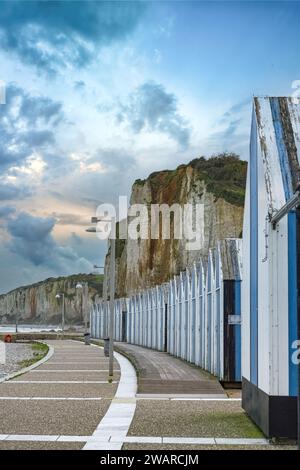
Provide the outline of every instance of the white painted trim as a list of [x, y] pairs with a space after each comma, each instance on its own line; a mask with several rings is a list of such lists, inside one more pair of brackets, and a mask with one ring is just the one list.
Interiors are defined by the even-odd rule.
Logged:
[[13, 435], [8, 435], [6, 439], [3, 440], [6, 441], [20, 441], [24, 442], [29, 441], [36, 441], [40, 442], [43, 441], [48, 442], [52, 442], [57, 440], [59, 436], [57, 435], [15, 435], [11, 434]]
[[28, 372], [38, 367], [42, 364], [49, 360], [53, 355], [54, 353], [54, 348], [46, 342], [40, 341], [39, 342], [47, 345], [49, 349], [48, 352], [42, 359], [27, 367], [21, 369], [13, 373], [9, 374], [8, 374], [4, 377], [0, 379], [0, 383], [2, 383], [12, 379], [20, 375]]
[[161, 444], [163, 443], [163, 439], [162, 437], [148, 436], [126, 436], [124, 440], [124, 442], [129, 443], [156, 443]]
[[214, 445], [215, 443], [215, 439], [213, 438], [196, 438], [190, 437], [192, 438], [180, 437], [162, 437], [162, 443], [165, 444], [195, 444], [210, 445]]
[[[98, 366], [100, 361], [85, 361], [67, 362], [68, 361], [60, 362], [56, 362], [52, 361], [51, 364], [59, 365], [72, 364], [98, 364]], [[105, 361], [104, 360], [101, 362], [105, 362], [107, 364], [107, 360]]]
[[239, 398], [185, 398], [179, 397], [181, 398], [172, 398], [169, 400], [174, 401], [203, 401], [212, 402], [216, 401], [227, 402], [239, 402], [243, 399]]
[[[267, 445], [271, 445], [267, 439], [243, 438], [226, 438], [204, 437], [175, 437], [141, 436], [129, 436], [125, 438], [124, 442], [133, 443], [149, 443], [174, 444], [207, 445]], [[112, 438], [110, 442], [114, 441]]]
[[60, 436], [59, 436], [56, 442], [86, 442], [89, 437], [90, 436], [74, 436], [62, 435]]
[[87, 381], [89, 380], [81, 381], [76, 380], [72, 381], [72, 380], [67, 381], [61, 380], [63, 381], [52, 381], [44, 380], [46, 381], [32, 380], [26, 381], [20, 380], [16, 380], [10, 383], [17, 384], [107, 384], [111, 383], [114, 384], [118, 383], [118, 381], [114, 381], [110, 382], [108, 380], [104, 381]]
[[205, 437], [185, 437], [141, 436], [124, 436], [121, 441], [118, 434], [112, 435], [108, 441], [107, 436], [102, 435], [104, 441], [99, 441], [98, 437], [100, 434], [93, 439], [93, 436], [55, 435], [36, 435], [0, 434], [0, 441], [41, 442], [87, 442], [83, 449], [106, 450], [110, 450], [121, 449], [123, 443], [131, 443], [168, 444], [172, 444], [176, 445], [180, 444], [185, 445], [217, 445], [236, 446], [240, 445], [249, 446], [260, 446], [258, 445], [273, 446], [267, 439], [243, 438], [227, 438]]
[[3, 434], [2, 436], [0, 433], [0, 441], [10, 441], [33, 442], [86, 442], [89, 436], [81, 436], [51, 435], [23, 435], [11, 434], [7, 435]]
[[269, 441], [266, 439], [260, 438], [262, 439], [248, 438], [215, 438], [215, 443], [218, 445], [270, 445]]
[[[72, 369], [68, 370], [60, 369], [42, 369], [38, 370], [34, 370], [31, 372], [40, 373], [75, 373], [79, 372], [80, 373], [84, 373], [89, 372], [87, 373], [100, 372], [109, 372], [109, 369]], [[117, 373], [120, 370], [116, 370]]]
[[227, 402], [239, 402], [243, 399], [239, 398], [214, 398], [198, 397], [194, 398], [188, 397], [181, 396], [183, 397], [175, 397], [161, 396], [154, 395], [152, 398], [149, 394], [149, 396], [141, 396], [137, 395], [136, 399], [139, 401], [140, 400], [148, 400], [169, 401], [197, 401], [212, 402], [216, 401]]
[[139, 398], [146, 399], [184, 399], [182, 400], [191, 399], [223, 399], [227, 401], [230, 398], [226, 398], [226, 394], [138, 394], [137, 393], [136, 398], [141, 399]]
[[25, 397], [5, 396], [0, 396], [0, 401], [5, 400], [25, 400], [23, 401], [32, 400], [50, 400], [59, 401], [63, 400], [84, 401], [98, 401], [102, 400], [102, 397], [33, 397], [35, 396]]
[[109, 407], [104, 417], [103, 417], [93, 435], [89, 437], [86, 444], [82, 450], [121, 450], [123, 444], [130, 426], [135, 412], [136, 404], [137, 379], [135, 370], [129, 360], [115, 351], [114, 355], [120, 365], [121, 375], [118, 388], [116, 394]]

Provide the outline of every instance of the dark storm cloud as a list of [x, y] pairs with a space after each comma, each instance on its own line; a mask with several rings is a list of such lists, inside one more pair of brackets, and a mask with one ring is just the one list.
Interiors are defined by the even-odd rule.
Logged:
[[28, 188], [22, 185], [17, 185], [12, 183], [4, 182], [0, 180], [0, 201], [11, 200], [19, 200], [29, 196], [32, 194], [30, 188]]
[[44, 147], [45, 145], [54, 144], [55, 142], [54, 132], [47, 130], [41, 130], [39, 131], [33, 130], [24, 133], [20, 133], [17, 137], [18, 142], [27, 144], [31, 147], [35, 148], [40, 147]]
[[171, 93], [167, 93], [163, 85], [153, 82], [147, 82], [137, 88], [129, 97], [128, 101], [120, 106], [120, 111], [117, 116], [119, 122], [127, 122], [136, 134], [143, 130], [154, 131], [159, 131], [164, 133], [169, 137], [174, 140], [183, 148], [188, 147], [189, 143], [191, 130], [186, 120], [179, 114], [178, 109], [177, 97]]
[[72, 266], [78, 262], [87, 266], [89, 264], [86, 260], [79, 258], [76, 252], [70, 246], [60, 246], [54, 239], [52, 235], [52, 231], [55, 225], [55, 218], [51, 217], [36, 217], [25, 212], [21, 212], [15, 218], [7, 220], [7, 228], [11, 238], [8, 246], [12, 253], [14, 253], [29, 261], [36, 266], [43, 265], [47, 266], [51, 268], [58, 269], [70, 262]]
[[6, 104], [0, 107], [0, 167], [3, 171], [8, 170], [13, 167], [22, 165], [29, 156], [36, 150], [52, 148], [55, 144], [54, 131], [59, 123], [64, 120], [64, 115], [61, 103], [44, 96], [31, 96], [23, 89], [13, 84], [8, 84], [6, 91]]
[[2, 218], [4, 219], [8, 217], [14, 213], [15, 213], [16, 209], [12, 206], [0, 206], [0, 218]]
[[45, 72], [54, 73], [62, 66], [69, 64], [79, 67], [83, 67], [91, 61], [97, 47], [109, 44], [114, 41], [123, 39], [134, 30], [146, 7], [143, 2], [132, 2], [78, 1], [74, 2], [68, 1], [61, 2], [57, 1], [2, 1], [0, 12], [0, 43], [3, 49], [17, 54], [23, 62], [36, 66]]
[[20, 109], [20, 116], [26, 120], [29, 125], [36, 125], [38, 121], [42, 121], [47, 124], [50, 123], [55, 126], [63, 120], [62, 103], [54, 101], [48, 97], [33, 97], [28, 95], [23, 92], [23, 96], [22, 103]]

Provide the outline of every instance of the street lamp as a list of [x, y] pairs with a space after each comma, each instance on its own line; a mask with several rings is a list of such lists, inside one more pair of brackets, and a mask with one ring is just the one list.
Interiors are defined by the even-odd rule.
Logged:
[[[115, 217], [107, 218], [109, 219], [94, 217], [91, 218], [91, 223], [106, 222], [111, 222], [110, 243], [111, 250], [110, 259], [110, 294], [109, 305], [110, 309], [109, 332], [109, 376], [113, 376], [113, 362], [114, 340], [114, 307], [115, 299], [114, 301], [115, 293], [115, 248], [116, 226], [116, 221]], [[90, 227], [85, 231], [94, 233], [97, 231], [95, 227]], [[106, 281], [104, 291], [105, 299], [106, 301]]]
[[62, 299], [62, 319], [61, 324], [62, 334], [64, 334], [65, 320], [65, 294], [63, 293], [57, 293], [55, 297], [57, 299], [63, 298]]
[[[107, 297], [107, 284], [105, 276], [105, 266], [97, 266], [97, 268], [103, 268], [104, 270], [103, 289], [102, 296], [102, 300], [105, 307], [104, 313], [103, 324], [103, 334], [105, 338], [108, 334], [107, 329], [107, 317], [106, 313]], [[88, 228], [85, 231], [89, 233], [95, 233], [97, 232], [96, 227], [93, 226]], [[94, 223], [98, 222], [99, 218], [92, 217], [90, 222]], [[95, 269], [96, 265], [94, 265]]]
[[[76, 289], [81, 292], [81, 317], [83, 317], [83, 288], [82, 284], [78, 282], [76, 285]], [[87, 321], [85, 313], [84, 315], [84, 319], [85, 333], [87, 332]]]

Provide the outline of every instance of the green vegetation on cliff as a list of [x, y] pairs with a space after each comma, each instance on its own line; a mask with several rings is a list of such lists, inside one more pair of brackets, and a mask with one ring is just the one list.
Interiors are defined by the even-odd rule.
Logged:
[[188, 164], [199, 172], [199, 177], [204, 180], [207, 186], [207, 190], [212, 193], [218, 198], [222, 198], [228, 202], [235, 205], [243, 206], [244, 202], [247, 170], [247, 162], [240, 160], [239, 156], [233, 153], [222, 153], [208, 159], [201, 157], [193, 160]]
[[[180, 181], [184, 176], [188, 167], [192, 168], [195, 172], [196, 178], [202, 180], [206, 185], [207, 191], [213, 193], [216, 199], [221, 198], [234, 205], [240, 206], [244, 206], [247, 166], [247, 162], [242, 160], [234, 153], [221, 153], [208, 158], [203, 156], [194, 159], [187, 164], [180, 165], [174, 170], [165, 170], [152, 173], [146, 180], [137, 179], [134, 184], [138, 186], [142, 186], [148, 181], [151, 186], [154, 197], [162, 188], [170, 186], [171, 190], [174, 181], [174, 188], [175, 192], [180, 186]], [[172, 200], [171, 202], [175, 202], [174, 197], [174, 191], [170, 191], [170, 196]]]
[[[100, 296], [102, 293], [102, 288], [104, 276], [103, 274], [97, 274], [89, 273], [91, 274], [82, 273], [77, 274], [73, 274], [68, 276], [62, 276], [54, 278], [48, 278], [44, 280], [28, 285], [24, 286], [20, 286], [5, 294], [1, 294], [0, 298], [12, 292], [17, 291], [23, 290], [29, 288], [34, 288], [44, 284], [46, 285], [46, 289], [49, 293], [51, 290], [51, 284], [56, 283], [62, 283], [60, 284], [69, 283], [73, 284], [80, 283], [88, 283], [89, 287], [94, 289], [99, 292]], [[72, 293], [68, 296], [72, 297]]]

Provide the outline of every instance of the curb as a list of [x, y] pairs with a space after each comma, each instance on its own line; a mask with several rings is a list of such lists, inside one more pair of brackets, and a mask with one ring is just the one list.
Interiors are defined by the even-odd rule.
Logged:
[[[137, 379], [136, 372], [130, 361], [124, 356], [116, 351], [114, 351], [114, 358], [118, 361], [121, 371], [121, 375], [118, 387], [115, 395], [112, 399], [108, 409], [106, 413], [91, 436], [88, 439], [82, 450], [121, 450], [125, 439], [127, 435], [135, 413], [136, 405]], [[99, 346], [91, 344], [96, 347], [100, 347]]]
[[48, 344], [42, 341], [38, 341], [40, 342], [47, 345], [49, 349], [47, 354], [40, 360], [29, 366], [21, 369], [12, 373], [7, 375], [4, 377], [0, 379], [0, 383], [2, 383], [9, 380], [14, 378], [19, 375], [23, 374], [32, 370], [39, 366], [50, 359], [54, 353], [54, 348]]

